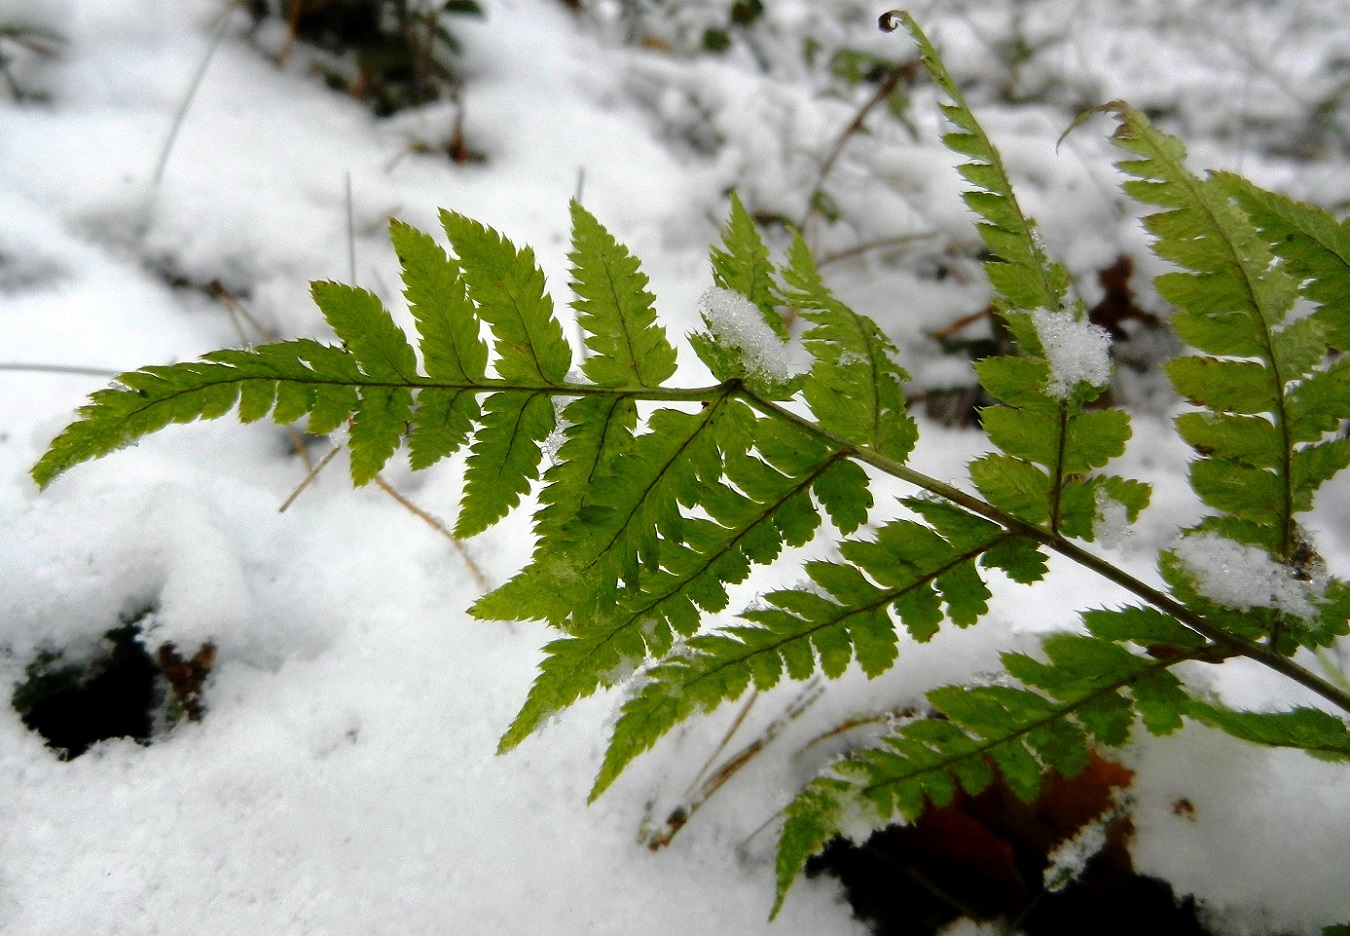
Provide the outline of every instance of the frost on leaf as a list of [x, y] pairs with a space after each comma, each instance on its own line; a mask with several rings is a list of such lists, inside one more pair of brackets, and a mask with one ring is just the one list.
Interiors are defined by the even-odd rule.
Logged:
[[1068, 400], [1077, 386], [1084, 383], [1094, 387], [1104, 387], [1111, 377], [1110, 336], [1106, 330], [1089, 322], [1086, 318], [1077, 320], [1065, 313], [1039, 309], [1030, 313], [1038, 337], [1050, 367], [1050, 374], [1046, 389], [1049, 395], [1060, 400]]
[[1202, 596], [1220, 605], [1241, 610], [1267, 608], [1288, 613], [1307, 620], [1317, 617], [1315, 602], [1321, 592], [1313, 583], [1297, 579], [1292, 570], [1276, 561], [1262, 548], [1236, 542], [1214, 534], [1207, 533], [1186, 537], [1175, 547], [1174, 552]]

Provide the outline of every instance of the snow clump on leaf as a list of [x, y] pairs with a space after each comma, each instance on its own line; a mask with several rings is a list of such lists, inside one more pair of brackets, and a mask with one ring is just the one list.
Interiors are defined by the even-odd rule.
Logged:
[[736, 349], [748, 371], [778, 381], [789, 381], [809, 370], [809, 358], [802, 349], [780, 338], [767, 323], [760, 308], [739, 293], [728, 289], [713, 287], [705, 291], [698, 300], [697, 308], [713, 336], [722, 344]]
[[1192, 579], [1198, 592], [1218, 604], [1235, 609], [1270, 608], [1309, 620], [1318, 614], [1313, 599], [1318, 593], [1313, 583], [1295, 578], [1292, 570], [1274, 560], [1268, 552], [1260, 547], [1240, 543], [1209, 533], [1186, 537], [1174, 548], [1174, 553]]
[[1050, 377], [1045, 391], [1055, 399], [1068, 400], [1077, 385], [1083, 382], [1095, 387], [1102, 387], [1109, 381], [1111, 373], [1109, 332], [1085, 319], [1077, 320], [1064, 313], [1040, 309], [1029, 313], [1050, 367]]

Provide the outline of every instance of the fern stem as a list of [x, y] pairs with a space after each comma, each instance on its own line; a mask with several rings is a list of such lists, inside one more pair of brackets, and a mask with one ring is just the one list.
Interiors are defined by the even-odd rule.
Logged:
[[1123, 588], [1172, 617], [1213, 643], [1262, 664], [1308, 689], [1345, 712], [1350, 713], [1350, 694], [1268, 647], [1243, 639], [1215, 626], [1174, 598], [1056, 533], [1028, 523], [997, 508], [969, 493], [924, 474], [870, 449], [862, 447], [775, 403], [761, 398], [747, 388], [739, 387], [735, 392], [745, 402], [761, 412], [789, 422], [816, 436], [847, 456], [958, 505], [1015, 533], [1028, 537]]
[[1058, 417], [1058, 429], [1056, 433], [1056, 453], [1051, 477], [1053, 485], [1050, 523], [1049, 528], [1054, 535], [1059, 535], [1064, 484], [1064, 460], [1068, 434], [1069, 414], [1067, 405], [1060, 403]]

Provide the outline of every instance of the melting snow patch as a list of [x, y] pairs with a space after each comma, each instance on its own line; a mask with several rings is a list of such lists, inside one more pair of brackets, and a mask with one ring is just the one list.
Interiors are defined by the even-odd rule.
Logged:
[[1066, 401], [1079, 383], [1087, 383], [1095, 387], [1102, 387], [1110, 380], [1111, 366], [1109, 353], [1110, 335], [1106, 330], [1093, 324], [1086, 319], [1076, 320], [1068, 313], [1037, 309], [1030, 314], [1050, 367], [1050, 378], [1046, 388], [1048, 395]]

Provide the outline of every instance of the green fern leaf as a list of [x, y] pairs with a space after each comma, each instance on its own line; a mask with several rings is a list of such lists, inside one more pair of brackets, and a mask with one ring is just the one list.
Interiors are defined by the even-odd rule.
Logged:
[[[392, 385], [365, 386], [361, 389], [353, 414], [349, 447], [351, 452], [350, 469], [353, 483], [358, 486], [367, 483], [381, 470], [399, 446], [412, 413], [413, 395], [408, 386], [418, 380], [415, 354], [404, 333], [394, 322], [378, 298], [368, 291], [332, 282], [315, 282], [312, 287], [313, 298], [366, 377]], [[345, 412], [352, 412], [349, 396], [344, 391], [327, 417], [334, 430]], [[315, 414], [311, 419], [311, 430], [317, 417], [323, 429], [325, 413], [319, 409], [317, 400]]]
[[394, 322], [378, 298], [368, 291], [339, 283], [322, 281], [312, 284], [312, 296], [337, 336], [351, 352], [362, 372], [373, 380], [396, 381], [405, 385], [416, 380], [417, 370], [415, 354], [404, 333]]
[[895, 346], [870, 319], [860, 315], [834, 298], [822, 280], [803, 238], [795, 236], [783, 274], [782, 298], [814, 325], [803, 334], [803, 343], [815, 360], [802, 392], [816, 419], [840, 437], [872, 449], [901, 463], [907, 458], [917, 440], [917, 426], [907, 412], [902, 387], [910, 376], [894, 362]]
[[[959, 129], [942, 137], [946, 147], [972, 159], [958, 168], [962, 176], [983, 191], [965, 192], [963, 197], [969, 207], [985, 220], [976, 227], [997, 260], [986, 265], [986, 275], [1009, 308], [1060, 310], [1068, 288], [1068, 276], [1061, 266], [1048, 260], [1035, 233], [1034, 224], [1022, 214], [1000, 156], [966, 104], [961, 93], [926, 36], [909, 14], [901, 13], [901, 20], [918, 45], [926, 70], [952, 103], [941, 105], [945, 116]], [[1020, 345], [1029, 349], [1039, 349], [1034, 335], [1022, 322], [1009, 322]]]
[[1048, 363], [1044, 359], [1023, 357], [993, 356], [975, 362], [974, 366], [982, 387], [996, 399], [1019, 410], [1042, 413], [1058, 418], [1062, 407], [1060, 403], [1043, 392], [1050, 381], [1050, 371]]
[[676, 356], [662, 329], [655, 324], [654, 297], [646, 291], [647, 277], [640, 272], [638, 263], [581, 204], [573, 201], [571, 207], [573, 229], [572, 288], [577, 298], [572, 304], [578, 313], [578, 321], [586, 333], [585, 344], [595, 354], [584, 362], [581, 369], [590, 379], [603, 386], [659, 386], [675, 372]]
[[352, 420], [348, 445], [350, 452], [350, 472], [354, 485], [359, 486], [368, 482], [382, 469], [398, 448], [412, 415], [412, 391], [403, 387], [372, 387], [363, 389]]
[[1343, 358], [1325, 369], [1312, 374], [1292, 389], [1286, 400], [1286, 419], [1291, 440], [1296, 443], [1320, 440], [1326, 433], [1338, 430], [1343, 420], [1350, 418], [1350, 358]]
[[[1090, 742], [1116, 747], [1129, 740], [1135, 708], [1146, 712], [1145, 726], [1159, 734], [1176, 729], [1192, 701], [1167, 669], [1171, 663], [1134, 655], [1108, 640], [1078, 635], [1056, 635], [1044, 641], [1045, 662], [1020, 654], [1004, 654], [1004, 665], [1029, 688], [1001, 686], [950, 686], [929, 692], [928, 699], [939, 719], [921, 718], [899, 728], [868, 748], [856, 751], [809, 785], [788, 807], [777, 859], [778, 892], [775, 912], [808, 858], [844, 829], [857, 839], [868, 828], [917, 818], [930, 803], [938, 808], [950, 802], [959, 788], [974, 796], [990, 784], [994, 767], [1016, 795], [1030, 802], [1038, 793], [1047, 769], [1073, 776], [1087, 764]], [[1140, 620], [1130, 614], [1115, 628], [1123, 633], [1140, 634]], [[1113, 612], [1097, 612], [1099, 625], [1113, 627], [1102, 620]]]
[[464, 493], [455, 531], [458, 537], [474, 536], [494, 524], [514, 508], [536, 479], [543, 452], [540, 444], [552, 434], [555, 424], [553, 404], [547, 395], [530, 392], [502, 392], [490, 395], [484, 404], [481, 420], [466, 466]]
[[1181, 396], [1195, 405], [1216, 411], [1244, 415], [1253, 415], [1272, 412], [1278, 407], [1279, 396], [1269, 379], [1264, 366], [1258, 362], [1223, 359], [1211, 357], [1188, 356], [1175, 359], [1167, 363], [1166, 371], [1174, 387]]
[[1321, 760], [1334, 761], [1350, 761], [1350, 726], [1340, 719], [1319, 709], [1297, 708], [1279, 712], [1236, 711], [1213, 703], [1192, 701], [1187, 714], [1205, 724], [1247, 741], [1265, 746], [1300, 749]]
[[457, 264], [453, 262], [429, 235], [401, 222], [391, 220], [390, 237], [401, 265], [405, 296], [416, 323], [425, 371], [434, 380], [461, 383], [482, 383], [485, 379], [488, 356], [487, 346], [479, 334], [479, 320], [469, 299]]
[[589, 396], [572, 401], [563, 411], [565, 441], [555, 455], [556, 462], [544, 475], [545, 482], [539, 496], [542, 506], [534, 516], [537, 540], [531, 564], [505, 584], [477, 601], [470, 612], [487, 620], [545, 620], [560, 627], [577, 608], [569, 602], [577, 592], [573, 582], [574, 572], [569, 556], [576, 548], [569, 531], [573, 522], [586, 523], [593, 509], [583, 516], [582, 511], [593, 501], [591, 485], [598, 479], [612, 476], [620, 472], [620, 460], [630, 455], [637, 418], [636, 406], [629, 397]]
[[972, 461], [968, 467], [972, 481], [989, 503], [1032, 525], [1041, 525], [1049, 522], [1051, 515], [1052, 480], [1045, 471], [1026, 461], [1005, 455], [991, 454]]
[[1239, 465], [1260, 469], [1277, 469], [1281, 464], [1285, 454], [1278, 428], [1270, 421], [1259, 416], [1237, 416], [1208, 412], [1182, 414], [1175, 421], [1179, 435], [1200, 454], [1209, 457], [1219, 457]]
[[287, 423], [309, 412], [311, 428], [329, 433], [346, 422], [358, 405], [356, 386], [381, 383], [359, 371], [352, 354], [308, 340], [296, 340], [247, 351], [227, 350], [208, 354], [205, 361], [166, 366], [152, 366], [118, 376], [115, 388], [95, 392], [78, 413], [79, 418], [58, 435], [31, 474], [43, 488], [62, 472], [79, 463], [107, 455], [173, 423], [184, 423], [223, 416], [239, 401], [242, 386], [257, 385], [248, 395], [249, 416], [260, 418], [275, 395], [274, 419]]
[[562, 383], [571, 365], [571, 354], [545, 288], [544, 277], [529, 247], [519, 250], [497, 232], [461, 215], [442, 210], [441, 221], [456, 255], [470, 298], [476, 303], [478, 316], [487, 323], [495, 338], [496, 372], [503, 381], [530, 386], [556, 386]]
[[[638, 567], [629, 587], [618, 592], [611, 604], [601, 600], [580, 607], [592, 609], [586, 614], [574, 613], [567, 626], [573, 636], [554, 642], [529, 699], [502, 742], [507, 748], [525, 737], [541, 718], [613, 681], [613, 673], [650, 656], [659, 658], [671, 648], [673, 632], [690, 638], [697, 629], [703, 612], [724, 610], [729, 600], [724, 585], [744, 580], [752, 564], [773, 562], [784, 545], [803, 545], [819, 527], [820, 516], [809, 495], [828, 505], [836, 524], [857, 525], [870, 504], [864, 474], [796, 428], [778, 421], [760, 420], [754, 423], [754, 444], [762, 459], [749, 454], [748, 448], [729, 449], [725, 455], [724, 474], [736, 487], [721, 485], [704, 489], [701, 504], [716, 523], [685, 518], [680, 537], [664, 537], [654, 545], [657, 562]], [[631, 758], [654, 743], [660, 732], [634, 740], [631, 752], [619, 762], [625, 735], [616, 729], [616, 743], [597, 783], [596, 796]], [[693, 637], [691, 647], [707, 638]]]
[[91, 395], [89, 403], [79, 409], [79, 419], [59, 434], [30, 473], [43, 489], [58, 475], [76, 464], [106, 455], [174, 422], [185, 423], [228, 411], [238, 399], [238, 386], [231, 369], [218, 365], [197, 365], [187, 368], [149, 367], [117, 377], [122, 389], [100, 390]]
[[477, 397], [472, 391], [426, 388], [419, 392], [409, 435], [409, 458], [412, 469], [423, 469], [456, 452], [467, 442], [474, 429], [474, 425], [481, 417], [481, 408]]
[[708, 710], [738, 697], [752, 685], [763, 691], [774, 687], [785, 675], [794, 680], [808, 679], [818, 671], [836, 679], [854, 659], [869, 676], [879, 675], [893, 665], [899, 647], [890, 614], [894, 612], [916, 640], [929, 640], [945, 615], [960, 627], [972, 624], [986, 611], [990, 593], [976, 570], [976, 560], [1014, 535], [979, 517], [927, 501], [913, 500], [906, 503], [937, 521], [950, 540], [923, 524], [900, 519], [881, 526], [874, 541], [850, 540], [839, 546], [846, 563], [816, 561], [805, 564], [812, 587], [771, 592], [763, 598], [767, 606], [742, 612], [743, 623], [687, 640], [680, 653], [647, 669], [642, 690], [624, 705], [592, 796], [600, 794], [631, 760], [696, 711]]
[[1328, 342], [1339, 351], [1350, 350], [1350, 220], [1337, 221], [1328, 211], [1262, 189], [1242, 177], [1226, 172], [1215, 172], [1212, 177], [1215, 184], [1238, 202], [1266, 239], [1272, 250], [1283, 262], [1287, 271], [1302, 282], [1300, 293], [1319, 306], [1312, 316], [1326, 328]]
[[1340, 367], [1320, 368], [1330, 346], [1327, 336], [1339, 330], [1338, 317], [1326, 307], [1291, 322], [1285, 321], [1301, 288], [1322, 298], [1345, 271], [1343, 229], [1329, 215], [1264, 192], [1225, 174], [1202, 181], [1186, 169], [1184, 146], [1153, 129], [1143, 117], [1123, 104], [1107, 105], [1120, 118], [1114, 141], [1135, 157], [1119, 164], [1132, 177], [1125, 189], [1142, 201], [1167, 209], [1144, 220], [1157, 239], [1155, 250], [1184, 269], [1158, 278], [1158, 290], [1180, 309], [1172, 321], [1181, 337], [1204, 354], [1171, 361], [1167, 371], [1179, 393], [1211, 413], [1183, 415], [1177, 427], [1202, 457], [1191, 465], [1191, 485], [1206, 504], [1248, 524], [1271, 531], [1264, 540], [1281, 561], [1291, 561], [1300, 541], [1294, 514], [1310, 509], [1315, 491], [1350, 462], [1350, 455], [1340, 441], [1321, 441], [1350, 410]]
[[790, 336], [782, 317], [776, 310], [774, 291], [773, 267], [768, 250], [759, 235], [754, 222], [734, 190], [731, 194], [731, 212], [723, 238], [723, 249], [714, 248], [711, 254], [714, 282], [720, 287], [744, 296], [759, 309], [765, 322], [781, 339], [786, 340]]

